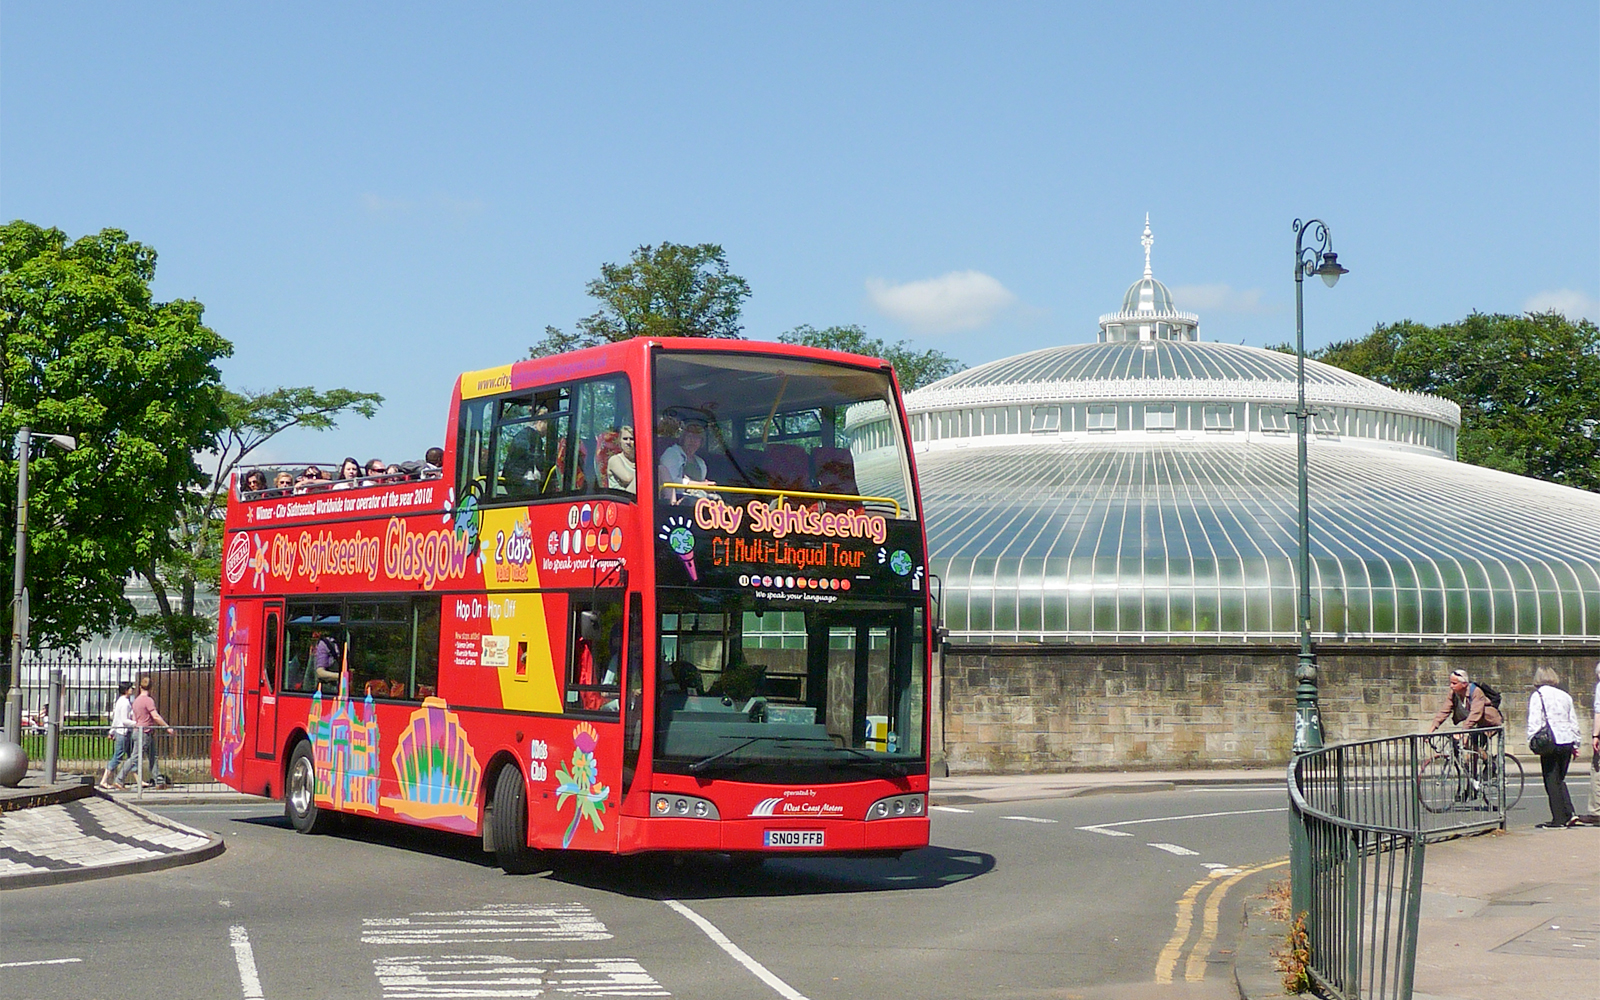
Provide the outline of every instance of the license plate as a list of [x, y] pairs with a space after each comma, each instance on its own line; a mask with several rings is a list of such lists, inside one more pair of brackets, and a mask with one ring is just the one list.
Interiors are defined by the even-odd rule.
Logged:
[[824, 831], [766, 830], [764, 834], [764, 846], [771, 848], [788, 848], [792, 847], [809, 848], [820, 848], [824, 846]]

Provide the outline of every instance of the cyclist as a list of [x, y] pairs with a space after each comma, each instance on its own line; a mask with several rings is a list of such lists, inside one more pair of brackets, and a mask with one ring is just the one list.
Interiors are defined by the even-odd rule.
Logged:
[[[1447, 718], [1465, 730], [1471, 730], [1503, 726], [1504, 717], [1491, 702], [1481, 686], [1471, 682], [1468, 673], [1463, 669], [1458, 668], [1451, 671], [1448, 679], [1449, 691], [1442, 706], [1436, 713], [1429, 733], [1436, 731]], [[1482, 733], [1468, 733], [1464, 740], [1464, 747], [1475, 752], [1476, 757], [1484, 757], [1489, 735]]]

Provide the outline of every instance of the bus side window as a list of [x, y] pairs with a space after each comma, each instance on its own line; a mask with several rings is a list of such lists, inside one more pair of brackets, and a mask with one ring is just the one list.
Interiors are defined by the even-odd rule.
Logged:
[[569, 602], [569, 634], [565, 694], [567, 711], [600, 712], [614, 716], [619, 712], [623, 624], [623, 606], [620, 596], [600, 596], [593, 601], [576, 599]]
[[637, 485], [614, 483], [608, 475], [608, 466], [613, 458], [622, 453], [621, 438], [624, 427], [638, 435], [633, 426], [631, 388], [625, 376], [616, 375], [579, 384], [575, 425], [579, 463], [576, 469], [583, 479], [574, 481], [574, 491], [591, 494], [606, 491], [636, 493]]
[[494, 400], [470, 400], [462, 403], [458, 432], [458, 465], [457, 492], [464, 494], [471, 485], [481, 480], [486, 481], [490, 473], [490, 441], [491, 419], [495, 404]]
[[437, 596], [415, 598], [412, 608], [413, 623], [412, 636], [412, 674], [411, 699], [420, 700], [437, 695], [441, 599]]

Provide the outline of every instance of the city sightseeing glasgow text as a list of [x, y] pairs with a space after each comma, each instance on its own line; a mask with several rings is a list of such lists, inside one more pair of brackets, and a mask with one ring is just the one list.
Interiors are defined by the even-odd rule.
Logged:
[[716, 530], [735, 535], [747, 515], [749, 529], [754, 532], [768, 534], [777, 539], [793, 534], [843, 538], [869, 538], [876, 544], [883, 544], [887, 537], [887, 524], [884, 516], [857, 511], [822, 512], [808, 507], [793, 506], [783, 501], [774, 506], [761, 500], [751, 500], [741, 508], [713, 498], [700, 498], [694, 505], [695, 524], [704, 530]]
[[390, 580], [421, 581], [425, 589], [432, 589], [437, 582], [464, 578], [476, 548], [449, 528], [413, 532], [401, 518], [390, 518], [381, 538], [358, 529], [351, 536], [341, 537], [330, 531], [302, 531], [296, 538], [284, 533], [273, 538], [269, 558], [272, 576], [288, 579], [298, 575], [316, 584], [323, 575], [365, 578], [375, 582], [380, 571]]

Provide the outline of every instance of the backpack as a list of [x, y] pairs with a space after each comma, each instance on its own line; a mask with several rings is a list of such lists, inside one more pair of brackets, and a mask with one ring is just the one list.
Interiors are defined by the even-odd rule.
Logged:
[[1500, 692], [1489, 684], [1481, 682], [1474, 682], [1469, 688], [1469, 699], [1470, 697], [1470, 688], [1474, 686], [1483, 692], [1489, 705], [1499, 710], [1501, 704], [1502, 696]]

